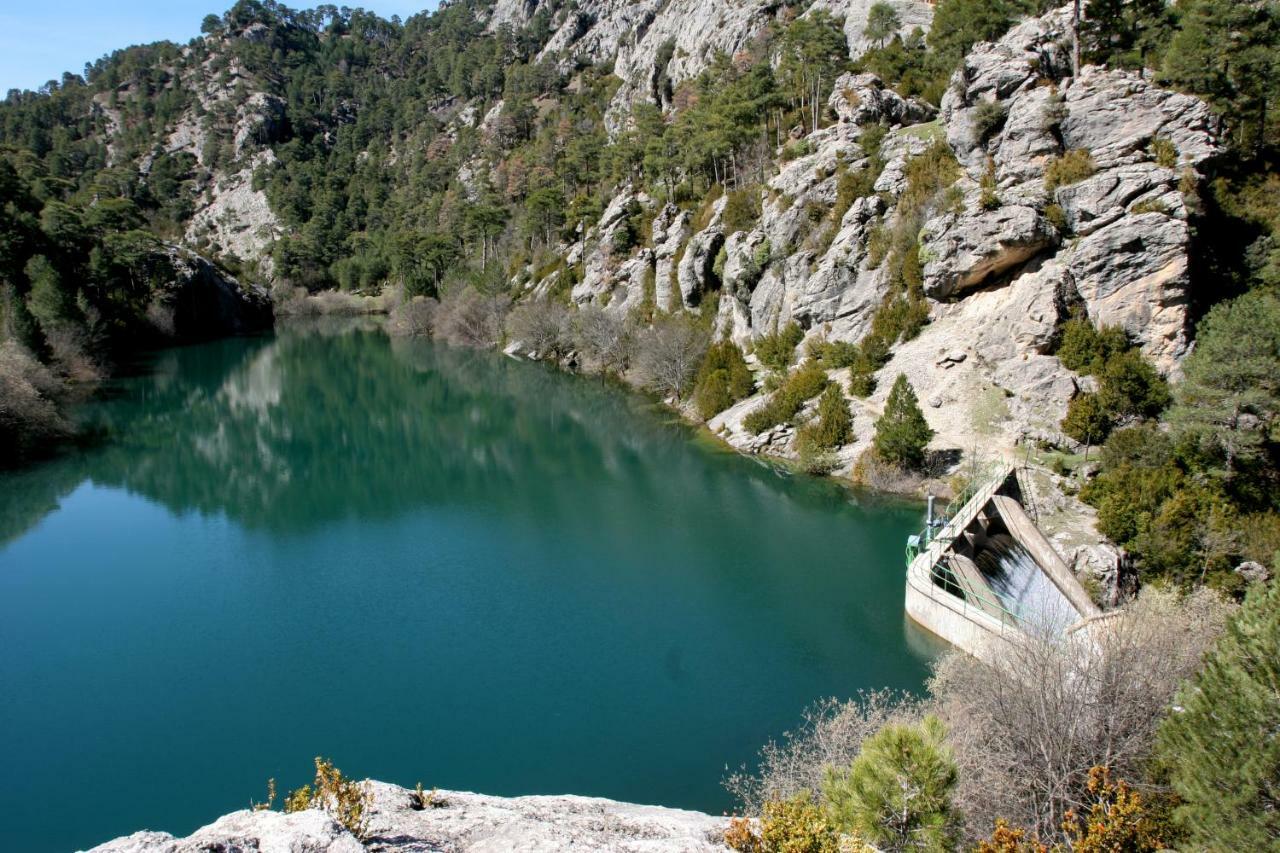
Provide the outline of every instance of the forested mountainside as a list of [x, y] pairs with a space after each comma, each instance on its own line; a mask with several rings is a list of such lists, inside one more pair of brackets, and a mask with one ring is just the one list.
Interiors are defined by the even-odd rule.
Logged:
[[34, 92], [10, 92], [0, 109], [0, 157], [5, 406], [0, 424], [12, 460], [71, 430], [57, 409], [68, 380], [90, 379], [138, 343], [248, 329], [270, 322], [269, 288], [277, 311], [313, 308], [303, 293], [377, 294], [399, 329], [524, 352], [627, 375], [661, 392], [735, 446], [878, 482], [961, 451], [970, 457], [1032, 443], [1069, 498], [1081, 485], [1101, 530], [1149, 575], [1241, 588], [1240, 563], [1272, 564], [1280, 545], [1276, 377], [1280, 375], [1280, 178], [1275, 166], [1280, 15], [1274, 0], [1090, 0], [1077, 9], [1039, 0], [704, 0], [458, 1], [404, 21], [327, 5], [306, 12], [249, 0], [204, 20], [200, 39], [123, 49]]

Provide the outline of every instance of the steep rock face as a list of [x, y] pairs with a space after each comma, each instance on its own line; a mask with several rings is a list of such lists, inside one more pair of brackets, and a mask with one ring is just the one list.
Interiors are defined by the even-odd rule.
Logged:
[[[870, 10], [881, 0], [815, 0], [809, 11], [821, 9], [845, 20], [845, 34], [848, 41], [851, 55], [856, 57], [875, 45], [865, 36]], [[897, 33], [905, 38], [918, 29], [927, 34], [932, 22], [934, 5], [932, 0], [887, 0], [897, 13], [901, 23]]]
[[[958, 199], [932, 211], [917, 237], [931, 321], [914, 340], [897, 344], [871, 398], [853, 402], [858, 449], [867, 445], [891, 378], [904, 372], [917, 390], [940, 447], [968, 447], [976, 434], [997, 447], [1027, 436], [1062, 441], [1059, 425], [1078, 382], [1051, 354], [1059, 325], [1081, 307], [1095, 324], [1122, 326], [1163, 373], [1174, 374], [1187, 350], [1190, 234], [1181, 186], [1217, 153], [1208, 107], [1197, 99], [1159, 89], [1132, 73], [1088, 67], [1072, 81], [1067, 43], [1069, 8], [1024, 22], [997, 43], [975, 47], [943, 102], [937, 124], [910, 125], [928, 119], [871, 79], [842, 77], [831, 97], [839, 124], [807, 136], [812, 154], [783, 166], [769, 186], [772, 194], [757, 230], [780, 244], [798, 246], [796, 255], [770, 265], [749, 295], [725, 286], [717, 329], [742, 343], [794, 319], [813, 337], [859, 341], [886, 291], [889, 281], [868, 256], [874, 227], [895, 222], [898, 199], [907, 187], [907, 163], [937, 138], [945, 139], [962, 165]], [[866, 167], [858, 142], [862, 126], [877, 121], [909, 125], [888, 134], [880, 149], [885, 165], [874, 187], [879, 195], [858, 200], [849, 208], [825, 251], [806, 251], [804, 210], [830, 196], [833, 164], [850, 171]], [[1051, 163], [1071, 149], [1089, 150], [1093, 174], [1050, 191], [1044, 179]], [[716, 423], [731, 442], [745, 449], [775, 452], [779, 436], [755, 437], [734, 428], [757, 402], [747, 401]], [[982, 101], [999, 104], [1006, 119], [984, 141], [975, 134]], [[985, 178], [996, 198], [993, 206], [978, 191]]]
[[598, 798], [545, 796], [502, 798], [467, 793], [435, 792], [433, 807], [416, 808], [412, 791], [385, 783], [369, 782], [373, 801], [364, 845], [320, 810], [311, 810], [289, 814], [267, 811], [241, 811], [232, 813], [180, 840], [165, 833], [141, 832], [96, 846], [90, 853], [194, 853], [213, 850], [254, 850], [263, 853], [354, 853], [368, 849], [380, 851], [547, 851], [576, 850], [627, 853], [698, 853], [727, 850], [721, 839], [728, 820], [690, 811], [628, 804]]
[[1078, 241], [1064, 256], [1076, 279], [1077, 290], [1092, 319], [1098, 325], [1121, 325], [1165, 373], [1172, 373], [1188, 347], [1187, 310], [1189, 278], [1188, 244], [1190, 239], [1187, 222], [1158, 211], [1124, 217]]
[[[593, 302], [622, 274], [630, 294], [639, 290], [640, 268], [667, 283], [672, 265], [680, 296], [658, 284], [657, 306], [699, 306], [708, 289], [720, 288], [715, 330], [744, 346], [794, 320], [810, 338], [855, 342], [865, 337], [897, 274], [884, 262], [886, 240], [914, 236], [931, 320], [914, 340], [897, 342], [869, 400], [853, 402], [859, 446], [866, 444], [892, 378], [904, 372], [916, 388], [942, 447], [964, 447], [976, 433], [1005, 448], [1026, 434], [1062, 442], [1058, 426], [1077, 381], [1051, 354], [1060, 324], [1080, 309], [1096, 324], [1121, 325], [1162, 373], [1175, 374], [1188, 346], [1189, 232], [1182, 189], [1217, 152], [1209, 109], [1197, 99], [1159, 89], [1133, 73], [1089, 67], [1072, 80], [1068, 36], [1071, 11], [1066, 8], [1021, 23], [997, 43], [976, 46], [956, 75], [939, 111], [900, 96], [871, 74], [845, 75], [835, 82], [828, 104], [836, 123], [803, 136], [802, 156], [781, 162], [764, 189], [760, 219], [745, 230], [731, 231], [722, 220], [723, 199], [703, 225], [675, 208], [659, 212], [651, 250], [634, 251], [616, 274], [590, 264], [574, 299]], [[956, 184], [921, 206], [918, 191], [909, 196], [915, 209], [903, 210], [915, 159], [939, 144], [950, 148], [961, 167]], [[748, 401], [718, 421], [731, 442], [745, 449], [787, 454], [791, 435], [748, 436], [734, 426], [758, 401]], [[1077, 148], [1088, 152], [1088, 165], [1051, 186], [1045, 179], [1055, 161]], [[841, 181], [878, 167], [873, 194], [842, 198]], [[877, 123], [890, 127], [875, 152], [863, 149], [866, 128]]]
[[161, 251], [162, 259], [173, 272], [171, 279], [159, 290], [147, 314], [162, 333], [179, 340], [196, 340], [259, 331], [271, 327], [273, 320], [272, 302], [264, 289], [239, 282], [202, 257], [180, 247], [168, 246]]
[[[539, 58], [559, 56], [562, 68], [569, 71], [579, 58], [594, 62], [613, 60], [615, 72], [623, 81], [610, 110], [611, 127], [617, 128], [631, 103], [645, 101], [667, 105], [663, 82], [674, 86], [703, 72], [719, 51], [731, 56], [747, 48], [770, 22], [778, 21], [784, 7], [773, 0], [587, 0], [553, 15], [553, 33]], [[821, 9], [843, 18], [851, 56], [860, 56], [870, 45], [864, 34], [869, 13], [876, 0], [817, 0], [805, 14]], [[487, 27], [524, 27], [544, 5], [538, 0], [497, 0]], [[933, 15], [930, 0], [889, 0], [903, 22], [900, 31], [905, 37], [917, 28], [927, 31]]]
[[977, 211], [946, 215], [931, 221], [925, 230], [921, 248], [922, 259], [928, 258], [924, 271], [924, 293], [933, 299], [943, 300], [983, 284], [1034, 258], [1056, 243], [1057, 233], [1041, 213], [1031, 206], [1009, 205], [990, 211]]
[[[587, 231], [567, 255], [566, 264], [570, 267], [582, 267], [582, 279], [572, 287], [571, 297], [577, 304], [600, 303], [610, 312], [625, 316], [645, 300], [647, 288], [652, 286], [655, 250], [645, 249], [630, 257], [618, 252], [615, 247], [619, 232], [628, 226], [629, 212], [637, 206], [642, 209], [653, 207], [653, 200], [644, 193], [636, 193], [624, 188], [613, 198], [596, 225]], [[539, 288], [545, 290], [546, 282], [536, 283]], [[557, 271], [556, 276], [564, 273]]]
[[677, 265], [683, 260], [679, 255], [689, 238], [692, 214], [669, 203], [659, 213], [653, 222], [653, 234], [655, 269], [655, 303], [660, 310], [671, 311], [678, 307], [675, 303], [675, 293], [679, 292], [681, 300], [687, 305], [693, 289], [691, 281], [689, 294], [679, 283], [679, 269]]
[[[255, 85], [251, 77], [234, 61], [224, 72], [217, 69], [212, 53], [209, 59], [187, 72], [180, 84], [195, 97], [197, 103], [188, 108], [174, 124], [158, 154], [188, 153], [211, 175], [197, 198], [195, 210], [183, 237], [185, 243], [228, 255], [256, 265], [266, 277], [272, 272], [271, 247], [283, 231], [264, 193], [253, 188], [253, 171], [277, 161], [270, 145], [280, 139], [285, 124], [285, 104], [280, 98], [257, 91], [238, 103], [237, 87]], [[229, 149], [211, 144], [209, 117], [227, 109], [229, 103], [234, 105]], [[255, 38], [252, 26], [233, 38]], [[139, 164], [144, 175], [150, 169], [151, 157]]]
[[[1160, 89], [1133, 73], [1086, 66], [1077, 80], [1070, 79], [1069, 34], [1070, 8], [1022, 23], [996, 44], [977, 46], [966, 59], [943, 102], [941, 114], [948, 141], [975, 183], [993, 166], [998, 195], [1005, 205], [1020, 205], [1042, 211], [1056, 204], [1065, 222], [1058, 258], [1073, 270], [1083, 308], [1095, 323], [1122, 325], [1163, 373], [1174, 373], [1188, 346], [1187, 302], [1190, 238], [1180, 184], [1189, 172], [1193, 177], [1218, 151], [1210, 108], [1196, 98]], [[940, 259], [926, 270], [930, 295], [946, 299], [989, 276], [992, 257], [1011, 266], [1037, 256], [1047, 258], [1058, 241], [1039, 237], [1030, 244], [1015, 233], [1016, 251], [1008, 251], [994, 234], [959, 235], [950, 245], [979, 248], [956, 257], [947, 255], [947, 222], [929, 222], [930, 257]], [[1074, 184], [1047, 190], [1044, 175], [1055, 159], [1068, 151], [1088, 151], [1094, 173]], [[1005, 111], [1005, 121], [989, 141], [979, 140], [977, 118], [995, 102]], [[1173, 154], [1173, 162], [1157, 163], [1157, 140]], [[962, 231], [975, 230], [961, 218]]]

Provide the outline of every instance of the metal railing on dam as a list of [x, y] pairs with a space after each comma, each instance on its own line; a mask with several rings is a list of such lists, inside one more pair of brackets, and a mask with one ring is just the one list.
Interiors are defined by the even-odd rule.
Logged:
[[905, 608], [913, 621], [962, 650], [982, 658], [995, 642], [1033, 633], [1070, 634], [1081, 622], [1098, 618], [1099, 610], [1026, 510], [1009, 492], [1022, 496], [1026, 481], [1014, 465], [1003, 464], [970, 478], [969, 485], [948, 507], [941, 520], [930, 517], [922, 533], [908, 540]]

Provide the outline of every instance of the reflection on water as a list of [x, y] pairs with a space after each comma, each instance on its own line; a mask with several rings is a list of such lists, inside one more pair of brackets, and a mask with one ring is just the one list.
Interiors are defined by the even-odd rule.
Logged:
[[[81, 481], [126, 488], [177, 511], [227, 515], [242, 525], [278, 531], [303, 530], [341, 518], [377, 519], [429, 504], [481, 502], [492, 510], [542, 517], [561, 517], [588, 510], [576, 494], [529, 487], [570, 479], [610, 483], [656, 500], [678, 479], [690, 450], [682, 435], [676, 442], [646, 400], [600, 386], [597, 380], [568, 381], [552, 371], [489, 353], [437, 346], [423, 341], [387, 340], [374, 323], [331, 322], [286, 326], [274, 337], [168, 350], [156, 358], [147, 376], [126, 380], [107, 401], [87, 408], [82, 419], [109, 437], [102, 448], [29, 471], [4, 495], [2, 533], [6, 541], [26, 530]], [[734, 500], [746, 515], [757, 509], [756, 497], [773, 498], [772, 483], [722, 492], [714, 482], [700, 485], [710, 500]], [[780, 473], [764, 465], [738, 467], [722, 476], [772, 482]], [[831, 489], [815, 483], [792, 497], [830, 500]]]
[[[717, 811], [730, 807], [718, 779], [795, 723], [811, 700], [882, 686], [919, 689], [935, 646], [903, 625], [901, 542], [918, 520], [917, 508], [856, 499], [833, 486], [715, 450], [636, 394], [495, 355], [390, 339], [366, 321], [284, 327], [275, 335], [164, 351], [81, 415], [105, 436], [100, 446], [0, 480], [0, 798], [25, 807], [0, 813], [0, 849], [62, 850], [147, 827], [185, 833], [255, 796], [269, 775], [286, 787], [304, 782], [310, 757], [323, 752], [357, 776], [502, 793], [581, 793]], [[94, 790], [70, 811], [58, 791]]]

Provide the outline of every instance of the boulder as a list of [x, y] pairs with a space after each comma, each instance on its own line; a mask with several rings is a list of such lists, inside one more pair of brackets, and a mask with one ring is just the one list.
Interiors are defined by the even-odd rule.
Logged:
[[1270, 572], [1266, 567], [1255, 561], [1246, 561], [1237, 566], [1233, 571], [1239, 575], [1248, 583], [1253, 583], [1264, 582], [1270, 579]]
[[914, 99], [906, 99], [892, 90], [886, 89], [882, 80], [872, 73], [851, 74], [847, 72], [836, 80], [828, 105], [841, 122], [857, 125], [880, 123], [888, 125], [908, 125], [932, 120], [938, 111], [927, 103]]
[[923, 259], [927, 259], [924, 269], [924, 291], [929, 297], [940, 300], [950, 298], [976, 287], [1028, 261], [1056, 245], [1057, 233], [1039, 211], [1027, 206], [1009, 205], [995, 210], [947, 214], [929, 221], [925, 227], [920, 251]]

